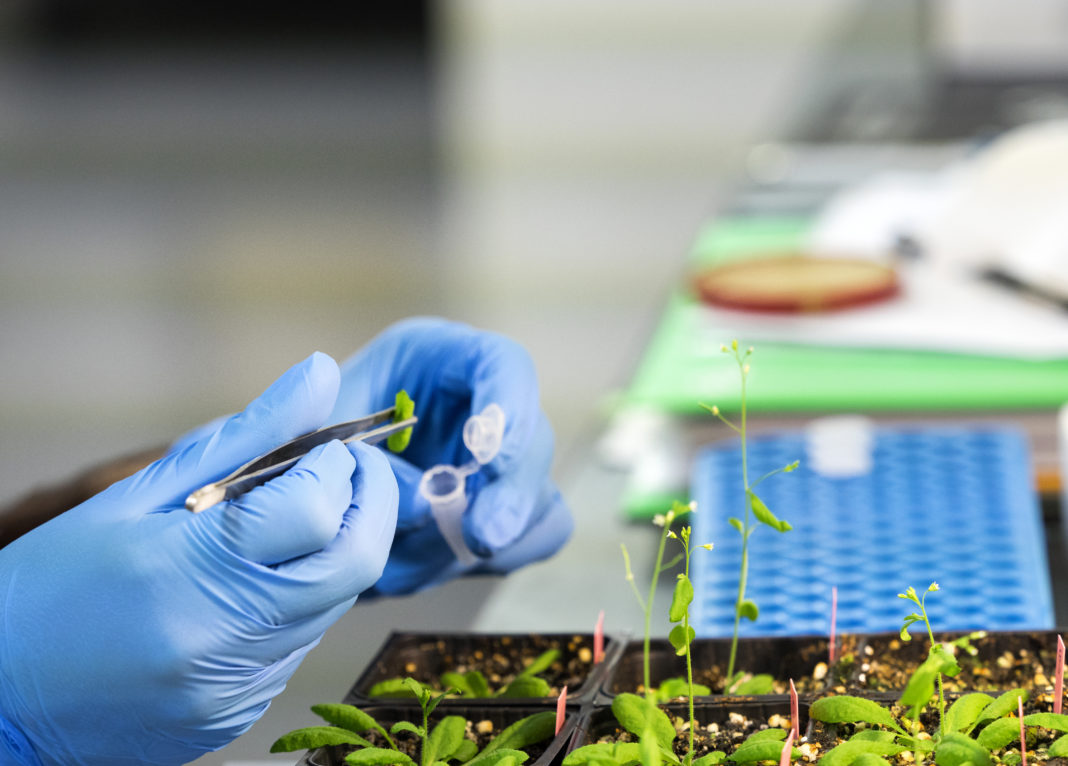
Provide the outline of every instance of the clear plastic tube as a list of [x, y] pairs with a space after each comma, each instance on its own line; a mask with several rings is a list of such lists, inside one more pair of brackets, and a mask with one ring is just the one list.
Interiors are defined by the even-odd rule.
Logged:
[[467, 508], [466, 479], [495, 457], [499, 451], [503, 436], [505, 421], [504, 413], [498, 405], [490, 404], [480, 414], [471, 416], [465, 423], [463, 430], [463, 442], [475, 458], [459, 467], [443, 464], [432, 467], [423, 474], [418, 491], [430, 504], [432, 515], [447, 543], [461, 564], [468, 565], [477, 562], [478, 558], [467, 546], [463, 534], [463, 515]]

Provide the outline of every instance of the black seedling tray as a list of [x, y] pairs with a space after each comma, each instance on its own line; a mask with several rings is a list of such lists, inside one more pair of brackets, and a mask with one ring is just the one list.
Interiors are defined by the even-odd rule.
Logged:
[[[821, 680], [814, 677], [817, 665], [827, 663], [829, 642], [826, 637], [807, 636], [803, 637], [763, 637], [745, 638], [739, 641], [735, 667], [754, 674], [767, 673], [784, 684], [793, 679], [801, 695], [816, 695], [826, 688], [833, 675], [828, 671]], [[627, 642], [612, 674], [602, 686], [602, 698], [609, 700], [619, 693], [627, 692], [638, 693], [643, 683], [643, 645], [641, 639]], [[655, 685], [668, 678], [686, 676], [685, 657], [678, 656], [668, 640], [657, 639], [650, 641], [650, 681]], [[731, 640], [725, 639], [696, 639], [691, 644], [692, 665], [695, 671], [695, 683], [703, 669], [718, 665], [725, 671], [729, 658]], [[857, 636], [844, 636], [839, 641], [839, 656], [857, 645]], [[722, 698], [723, 694], [715, 693], [702, 699]]]
[[[549, 645], [545, 641], [562, 641], [565, 652], [570, 638], [592, 648], [592, 634], [463, 634], [393, 633], [343, 701], [364, 709], [385, 725], [421, 716], [417, 702], [412, 698], [368, 699], [360, 693], [382, 678], [410, 676], [432, 680], [448, 669], [449, 650], [466, 651], [474, 647], [484, 648], [501, 639], [530, 646], [533, 657]], [[610, 705], [617, 693], [637, 692], [642, 682], [642, 641], [606, 637], [605, 657], [574, 690], [569, 684], [567, 715], [563, 730], [529, 766], [558, 766], [569, 751], [618, 730]], [[898, 633], [850, 634], [840, 637], [837, 656], [855, 657], [851, 678], [845, 664], [829, 669], [824, 687], [815, 693], [798, 692], [801, 733], [813, 735], [808, 706], [818, 695], [850, 693], [890, 706], [896, 703], [902, 689], [879, 691], [857, 684], [864, 663], [883, 659], [903, 664], [910, 674], [926, 655], [930, 645], [925, 635], [916, 631], [912, 642], [900, 642]], [[736, 666], [752, 673], [768, 673], [780, 681], [810, 677], [819, 663], [826, 663], [828, 640], [823, 636], [745, 638], [739, 643]], [[1041, 656], [1038, 664], [1051, 685], [1057, 637], [1061, 630], [989, 632], [984, 638], [974, 640], [981, 662], [994, 663], [1007, 651]], [[703, 724], [728, 722], [732, 713], [763, 721], [777, 714], [789, 719], [791, 702], [786, 694], [755, 696], [713, 695], [695, 698], [696, 718]], [[441, 701], [432, 719], [455, 713], [474, 720], [490, 719], [497, 731], [525, 715], [555, 708], [556, 698], [548, 697], [530, 700], [452, 699]], [[651, 641], [652, 682], [685, 675], [685, 663], [665, 639]], [[692, 644], [694, 668], [728, 662], [730, 639], [697, 639]], [[345, 748], [323, 748], [303, 755], [300, 766], [342, 766]], [[995, 683], [984, 691], [993, 695], [1019, 685], [1032, 692], [1032, 704], [1051, 705], [1048, 690], [1039, 689], [1041, 682], [1023, 679], [1016, 683]], [[660, 706], [674, 716], [686, 717], [686, 704], [674, 702]], [[954, 640], [964, 633], [936, 633], [936, 640]], [[947, 702], [973, 688], [946, 692]]]
[[[430, 716], [431, 727], [447, 715], [460, 715], [475, 723], [487, 719], [493, 723], [493, 732], [498, 733], [511, 724], [528, 715], [547, 711], [546, 706], [490, 706], [469, 704], [464, 706], [438, 707]], [[537, 757], [527, 761], [523, 766], [559, 766], [575, 733], [579, 720], [578, 712], [573, 710], [567, 714], [560, 732], [552, 739], [544, 743], [544, 748]], [[394, 705], [361, 706], [361, 708], [387, 729], [400, 720], [408, 720], [420, 726], [422, 713], [418, 707]], [[346, 746], [331, 746], [316, 749], [306, 753], [296, 766], [346, 766], [345, 755], [353, 750]], [[540, 744], [528, 749], [532, 752], [542, 748]]]
[[[773, 715], [780, 715], [788, 722], [792, 711], [789, 698], [764, 698], [725, 698], [718, 702], [695, 702], [694, 710], [695, 718], [699, 726], [706, 726], [713, 723], [723, 725], [728, 723], [733, 713], [749, 719], [755, 724], [766, 723]], [[586, 744], [597, 742], [600, 738], [617, 736], [622, 730], [609, 705], [596, 705], [588, 708], [580, 721], [568, 746], [567, 753]], [[659, 706], [673, 717], [687, 718], [689, 714], [686, 703], [671, 703]], [[806, 733], [809, 723], [807, 701], [799, 701], [799, 729], [802, 734]]]
[[[970, 641], [979, 653], [973, 658], [960, 649], [956, 653], [962, 671], [952, 682], [961, 692], [974, 691], [1007, 690], [1015, 686], [1032, 687], [1035, 679], [1030, 673], [1014, 682], [1009, 680], [1018, 664], [1042, 670], [1051, 686], [1055, 673], [1055, 662], [1058, 632], [1053, 630], [1033, 631], [988, 631], [985, 636]], [[847, 693], [868, 695], [881, 692], [889, 694], [900, 693], [908, 676], [926, 657], [930, 648], [930, 643], [924, 631], [912, 630], [912, 641], [902, 642], [898, 633], [865, 634], [857, 651], [858, 660]], [[902, 683], [872, 685], [872, 667], [880, 663], [891, 663], [907, 670], [901, 675]], [[965, 632], [935, 632], [935, 641], [951, 641], [970, 634]]]
[[[596, 665], [582, 658], [588, 651], [592, 658], [593, 634], [479, 634], [473, 633], [451, 634], [409, 632], [395, 632], [388, 637], [373, 660], [351, 688], [343, 701], [354, 705], [383, 704], [407, 706], [417, 704], [413, 698], [369, 697], [369, 690], [378, 682], [392, 678], [412, 677], [423, 683], [436, 683], [441, 673], [457, 670], [456, 659], [479, 651], [487, 657], [496, 653], [503, 643], [507, 650], [519, 652], [529, 661], [546, 649], [560, 648], [559, 661], [576, 672], [548, 672], [539, 675], [556, 689], [566, 684], [568, 688], [567, 704], [575, 706], [594, 700], [601, 685], [623, 648], [624, 642], [605, 636], [605, 659]], [[456, 698], [443, 700], [442, 705], [556, 705], [556, 697], [522, 698]], [[496, 688], [499, 684], [490, 679], [491, 687]], [[490, 674], [483, 668], [478, 668], [489, 678]]]

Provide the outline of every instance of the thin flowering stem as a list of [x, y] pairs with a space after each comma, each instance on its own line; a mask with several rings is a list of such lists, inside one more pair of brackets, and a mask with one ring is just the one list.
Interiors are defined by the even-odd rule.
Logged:
[[[926, 594], [939, 589], [938, 584], [933, 582], [920, 599], [920, 605], [921, 613], [923, 617], [931, 646], [935, 646], [935, 640], [925, 607]], [[944, 737], [945, 731], [944, 713], [945, 709], [944, 688], [942, 674], [938, 672], [937, 677], [940, 710], [939, 723], [940, 731]]]
[[[682, 549], [683, 572], [678, 575], [669, 613], [669, 621], [676, 624], [669, 635], [669, 639], [677, 654], [685, 656], [687, 698], [689, 719], [688, 728], [688, 750], [680, 766], [690, 766], [694, 761], [696, 723], [694, 709], [694, 693], [692, 643], [694, 632], [690, 622], [690, 608], [694, 595], [692, 583], [690, 579], [690, 565], [693, 548], [691, 544], [692, 526], [683, 526], [677, 534], [672, 533], [668, 536], [679, 541]], [[708, 550], [712, 550], [712, 543], [696, 546]], [[695, 510], [695, 503], [690, 503], [689, 510]]]
[[664, 514], [657, 514], [654, 518], [654, 524], [662, 528], [648, 595], [644, 600], [636, 586], [628, 551], [625, 546], [621, 544], [627, 579], [644, 614], [643, 665], [643, 679], [646, 696], [651, 698], [654, 693], [651, 685], [650, 654], [651, 615], [659, 576], [664, 569], [663, 559], [667, 538], [672, 535], [671, 526], [676, 517], [691, 510], [693, 505], [687, 506], [677, 503]]
[[[921, 596], [917, 596], [915, 589], [910, 586], [904, 594], [898, 594], [899, 598], [903, 598], [911, 601], [919, 607], [920, 614], [906, 617], [905, 625], [901, 632], [902, 639], [908, 640], [908, 627], [914, 622], [922, 620], [925, 626], [932, 651], [934, 651], [936, 644], [928, 615], [925, 606], [926, 597], [929, 593], [941, 590], [936, 582], [932, 582]], [[939, 732], [944, 736], [945, 732], [945, 702], [942, 672], [936, 674], [939, 702]]]
[[794, 462], [782, 467], [769, 471], [763, 475], [752, 484], [749, 489], [754, 489], [767, 479], [779, 473], [789, 473], [796, 469], [799, 465], [799, 461], [794, 461]]
[[651, 615], [658, 579], [661, 569], [666, 542], [674, 516], [674, 511], [669, 511], [666, 515], [664, 523], [664, 530], [661, 535], [653, 571], [648, 598], [645, 602], [647, 606], [645, 613], [643, 651], [643, 681], [646, 695], [651, 696], [652, 692], [650, 668], [650, 647]]
[[749, 479], [748, 444], [748, 422], [747, 387], [750, 370], [749, 358], [753, 352], [753, 347], [740, 351], [738, 343], [735, 339], [730, 344], [721, 346], [721, 351], [732, 355], [738, 367], [740, 375], [740, 422], [737, 426], [720, 413], [718, 406], [700, 405], [706, 410], [718, 418], [740, 436], [741, 468], [745, 508], [742, 518], [730, 517], [727, 522], [742, 536], [742, 546], [740, 554], [738, 587], [735, 609], [733, 629], [726, 679], [727, 691], [734, 689], [735, 671], [740, 625], [743, 616], [752, 621], [757, 619], [759, 612], [757, 605], [746, 598], [749, 564], [749, 539], [759, 524], [764, 524], [782, 533], [792, 529], [789, 523], [775, 516], [753, 490], [759, 484], [777, 473], [794, 471], [799, 464], [795, 462], [764, 474], [753, 484]]
[[700, 402], [698, 405], [716, 417], [728, 427], [740, 435], [741, 433], [741, 429], [722, 414], [717, 405], [710, 406]]
[[[748, 544], [751, 533], [751, 508], [748, 500], [751, 489], [748, 478], [747, 443], [747, 408], [746, 385], [749, 367], [737, 353], [737, 341], [731, 344], [741, 372], [741, 426], [739, 432], [741, 443], [742, 475], [746, 501], [742, 535], [742, 546], [738, 593], [735, 608], [732, 642], [729, 657], [726, 682], [730, 684], [733, 678], [737, 649], [742, 605], [746, 595], [748, 568]], [[748, 350], [746, 358], [752, 350]]]
[[[682, 624], [687, 637], [687, 641], [685, 654], [688, 690], [689, 736], [689, 744], [687, 762], [692, 761], [694, 750], [694, 732], [695, 726], [692, 658], [690, 642], [688, 636], [690, 627], [689, 620], [689, 609], [687, 608]], [[684, 575], [689, 579], [690, 565], [690, 548], [689, 543], [691, 530], [688, 526], [682, 536], [685, 558]]]
[[634, 576], [631, 567], [629, 553], [625, 545], [621, 543], [621, 548], [625, 565], [625, 578], [629, 584], [641, 608], [644, 612], [646, 608], [644, 600], [636, 585]]
[[1022, 766], [1027, 766], [1028, 762], [1026, 744], [1026, 735], [1023, 708], [1023, 695], [1017, 697], [1018, 707], [1018, 714], [1020, 737], [1020, 746], [1021, 762]]

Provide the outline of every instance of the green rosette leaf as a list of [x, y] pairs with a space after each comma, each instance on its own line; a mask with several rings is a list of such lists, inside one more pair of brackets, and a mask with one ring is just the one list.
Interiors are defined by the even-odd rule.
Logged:
[[935, 763], [939, 766], [964, 766], [969, 763], [973, 766], [990, 766], [990, 754], [980, 743], [959, 732], [947, 732], [935, 749]]
[[547, 697], [551, 695], [551, 688], [547, 681], [536, 676], [519, 675], [508, 684], [497, 696], [505, 698]]
[[467, 721], [463, 716], [451, 715], [443, 718], [431, 731], [426, 741], [423, 757], [423, 763], [432, 763], [438, 760], [445, 760], [454, 754], [464, 740], [464, 735]]
[[416, 766], [414, 761], [410, 757], [403, 753], [393, 749], [368, 747], [349, 754], [345, 756], [345, 762], [354, 766], [393, 766], [397, 765], [404, 766]]
[[520, 675], [526, 676], [537, 675], [542, 673], [549, 669], [553, 663], [557, 660], [561, 652], [557, 649], [549, 649], [542, 653], [523, 669]]
[[501, 731], [479, 754], [479, 759], [499, 749], [516, 750], [522, 750], [528, 746], [550, 738], [555, 734], [556, 712], [553, 710], [540, 712], [523, 718], [511, 724]]
[[355, 733], [335, 726], [313, 726], [295, 730], [284, 735], [275, 741], [270, 748], [271, 753], [291, 752], [299, 750], [307, 750], [332, 745], [351, 744], [363, 746], [370, 746], [369, 742]]
[[676, 730], [666, 713], [658, 708], [655, 703], [643, 697], [630, 693], [622, 693], [614, 698], [611, 708], [619, 724], [636, 736], [641, 736], [648, 729], [654, 731], [658, 744], [669, 749], [676, 736]]
[[953, 703], [946, 712], [945, 725], [947, 731], [969, 731], [978, 720], [982, 712], [994, 699], [988, 695], [981, 693], [971, 693], [963, 696]]
[[898, 723], [888, 709], [872, 700], [846, 695], [837, 695], [818, 699], [810, 706], [810, 717], [825, 723], [855, 723], [864, 722], [889, 728], [904, 736], [908, 734]]

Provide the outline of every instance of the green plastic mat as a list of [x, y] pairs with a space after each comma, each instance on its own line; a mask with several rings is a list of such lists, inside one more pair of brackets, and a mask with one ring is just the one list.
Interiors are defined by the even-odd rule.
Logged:
[[[754, 354], [748, 392], [749, 402], [754, 412], [938, 410], [1057, 408], [1068, 399], [1068, 360], [1025, 360], [1014, 358], [933, 352], [758, 343]], [[729, 328], [717, 333], [692, 297], [681, 290], [671, 298], [628, 389], [625, 402], [657, 406], [673, 412], [698, 412], [700, 401], [731, 410], [739, 405], [738, 374], [732, 358], [719, 352], [720, 345], [734, 339]], [[698, 265], [765, 252], [795, 248], [806, 231], [806, 220], [794, 218], [747, 218], [718, 220], [701, 229], [690, 260]], [[744, 336], [736, 340], [749, 346]]]

